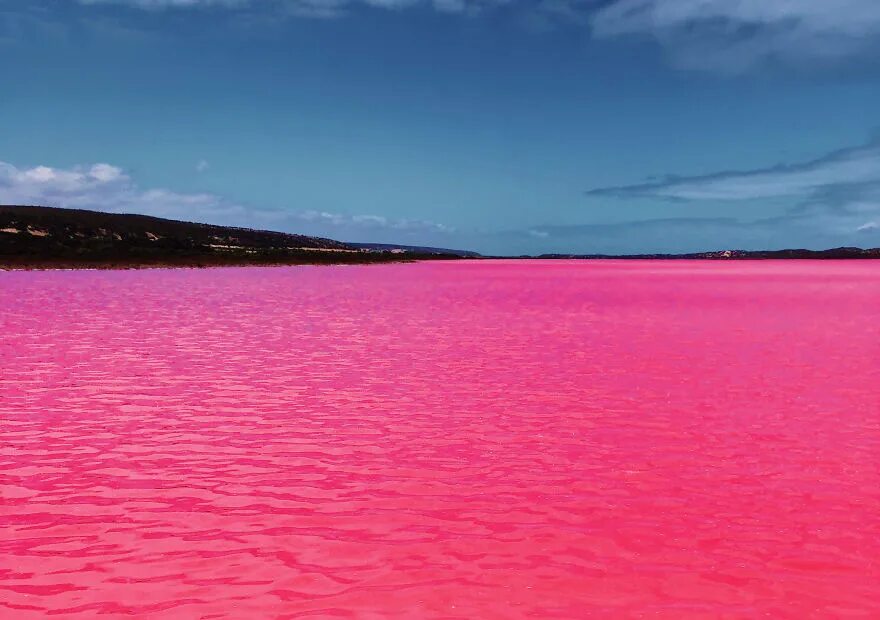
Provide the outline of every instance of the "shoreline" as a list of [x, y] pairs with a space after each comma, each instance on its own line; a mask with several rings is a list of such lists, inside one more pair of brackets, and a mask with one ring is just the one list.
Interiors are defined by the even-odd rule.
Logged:
[[202, 269], [225, 268], [261, 267], [314, 266], [363, 266], [434, 261], [461, 260], [461, 257], [445, 255], [440, 256], [422, 255], [397, 255], [393, 257], [376, 255], [374, 259], [360, 260], [364, 256], [359, 256], [357, 260], [304, 260], [286, 261], [282, 260], [250, 261], [187, 260], [137, 261], [55, 261], [51, 260], [41, 261], [7, 261], [5, 256], [0, 261], [0, 272], [24, 271], [112, 271], [158, 269]]
[[381, 256], [369, 260], [275, 261], [185, 261], [128, 262], [54, 261], [37, 261], [7, 262], [0, 259], [0, 272], [61, 271], [122, 271], [160, 269], [166, 270], [179, 269], [206, 269], [227, 268], [317, 266], [371, 266], [440, 261], [463, 261], [496, 262], [506, 261], [575, 262], [661, 262], [665, 263], [684, 262], [720, 263], [761, 262], [856, 262], [880, 260], [880, 255], [837, 257], [818, 256], [810, 257], [772, 257], [752, 256], [730, 257], [641, 256], [552, 257], [517, 257], [488, 256], [472, 257], [449, 255], [399, 255]]

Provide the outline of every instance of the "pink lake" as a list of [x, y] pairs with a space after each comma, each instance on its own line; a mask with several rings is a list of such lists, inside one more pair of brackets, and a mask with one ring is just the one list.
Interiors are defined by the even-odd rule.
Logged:
[[464, 261], [381, 266], [0, 273], [0, 618], [462, 618], [879, 618], [880, 598], [880, 262], [673, 262]]

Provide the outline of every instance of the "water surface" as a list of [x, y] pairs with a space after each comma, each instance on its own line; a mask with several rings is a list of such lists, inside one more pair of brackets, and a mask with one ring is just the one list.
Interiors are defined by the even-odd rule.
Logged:
[[0, 273], [0, 617], [7, 618], [407, 618], [807, 618], [880, 616], [880, 265], [870, 262], [467, 262], [381, 266]]

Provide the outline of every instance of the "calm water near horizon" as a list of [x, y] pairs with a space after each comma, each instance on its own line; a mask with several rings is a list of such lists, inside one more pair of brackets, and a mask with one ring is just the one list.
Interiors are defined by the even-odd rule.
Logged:
[[372, 266], [116, 271], [0, 272], [0, 618], [401, 618], [878, 618], [880, 610], [880, 262], [464, 261]]

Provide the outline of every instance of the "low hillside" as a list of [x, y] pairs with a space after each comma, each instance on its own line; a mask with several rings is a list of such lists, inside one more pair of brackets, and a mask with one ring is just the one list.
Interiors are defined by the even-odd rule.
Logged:
[[247, 264], [364, 263], [435, 258], [454, 258], [450, 255], [414, 252], [398, 253], [365, 250], [336, 240], [285, 233], [185, 222], [135, 214], [118, 214], [37, 206], [0, 206], [0, 266], [13, 267], [129, 267], [159, 265], [201, 266]]

